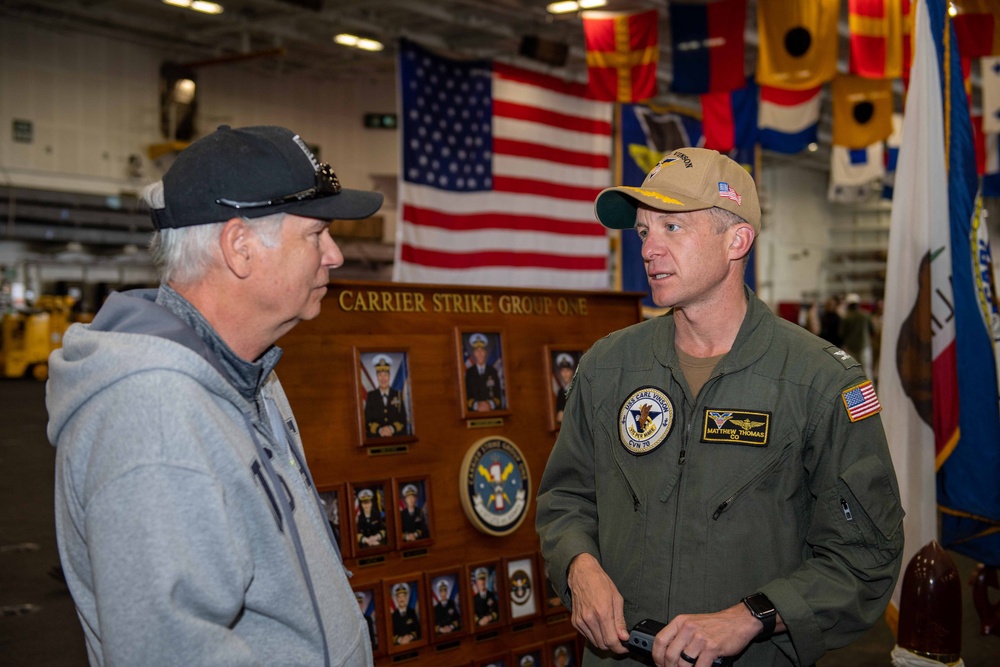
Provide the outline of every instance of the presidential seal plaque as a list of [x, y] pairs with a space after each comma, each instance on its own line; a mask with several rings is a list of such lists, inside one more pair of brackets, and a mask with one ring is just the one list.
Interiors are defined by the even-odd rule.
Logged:
[[511, 440], [498, 436], [491, 436], [477, 440], [467, 452], [460, 470], [459, 491], [464, 512], [472, 524], [481, 532], [495, 536], [506, 536], [518, 528], [528, 513], [532, 493], [529, 470], [521, 452]]

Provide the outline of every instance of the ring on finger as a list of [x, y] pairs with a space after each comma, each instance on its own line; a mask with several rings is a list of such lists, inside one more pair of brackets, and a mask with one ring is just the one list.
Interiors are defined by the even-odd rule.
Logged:
[[697, 657], [688, 656], [685, 652], [681, 651], [680, 656], [681, 659], [691, 664], [695, 664], [697, 660]]

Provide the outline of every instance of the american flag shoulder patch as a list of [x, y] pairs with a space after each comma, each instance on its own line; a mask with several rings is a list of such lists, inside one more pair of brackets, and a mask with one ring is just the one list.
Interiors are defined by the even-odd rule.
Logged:
[[856, 422], [879, 413], [882, 409], [871, 380], [843, 391], [842, 397], [850, 422]]

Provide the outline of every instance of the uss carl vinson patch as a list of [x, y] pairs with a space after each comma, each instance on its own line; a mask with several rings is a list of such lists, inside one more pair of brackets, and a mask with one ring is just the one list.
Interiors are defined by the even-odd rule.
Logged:
[[671, 430], [674, 419], [674, 409], [671, 401], [667, 395], [657, 387], [647, 386], [635, 390], [624, 402], [620, 410], [618, 424], [621, 443], [631, 453], [638, 456], [650, 453], [662, 444]]

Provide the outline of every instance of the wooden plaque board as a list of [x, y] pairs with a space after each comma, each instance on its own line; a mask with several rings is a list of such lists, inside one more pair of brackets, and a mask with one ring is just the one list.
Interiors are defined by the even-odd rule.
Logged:
[[[312, 473], [318, 488], [347, 488], [375, 480], [425, 480], [433, 490], [433, 538], [414, 550], [396, 540], [392, 549], [369, 559], [345, 549], [345, 565], [355, 573], [351, 585], [357, 588], [387, 580], [401, 572], [464, 571], [469, 564], [514, 558], [539, 551], [534, 525], [534, 495], [558, 431], [553, 429], [553, 371], [545, 356], [553, 350], [585, 350], [606, 334], [641, 321], [641, 294], [336, 281], [331, 283], [319, 318], [301, 323], [277, 344], [285, 351], [277, 370], [296, 415]], [[460, 495], [461, 465], [470, 446], [486, 437], [502, 437], [514, 442], [522, 453], [532, 484], [526, 518], [513, 532], [499, 537], [482, 533], [467, 518]], [[358, 350], [405, 350], [412, 406], [406, 405], [416, 436], [404, 443], [388, 437], [385, 446], [359, 434]], [[495, 632], [468, 633], [449, 641], [435, 641], [403, 654], [378, 656], [379, 667], [389, 667], [398, 656], [415, 665], [470, 664], [484, 656], [533, 647], [554, 637], [574, 634], [567, 618], [539, 614], [516, 626], [506, 625]], [[486, 419], [470, 413], [462, 399], [463, 355], [457, 347], [458, 332], [502, 332], [502, 380], [507, 402], [504, 410], [486, 414]], [[535, 576], [539, 602], [545, 599], [541, 569]], [[393, 497], [391, 484], [386, 486], [387, 498]]]

